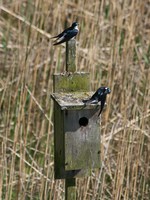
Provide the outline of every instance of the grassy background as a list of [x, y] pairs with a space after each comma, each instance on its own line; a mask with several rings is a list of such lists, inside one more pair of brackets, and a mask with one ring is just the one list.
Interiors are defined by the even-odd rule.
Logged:
[[101, 150], [102, 167], [98, 170], [95, 170], [90, 177], [77, 179], [77, 199], [82, 200], [119, 200], [123, 199], [148, 200], [150, 196], [150, 82], [150, 7], [149, 0], [127, 0], [123, 1], [111, 0], [95, 0], [91, 1], [85, 0], [33, 0], [1, 0], [0, 9], [0, 119], [0, 199], [11, 200], [19, 199], [23, 200], [34, 199], [48, 199], [55, 200], [64, 199], [64, 181], [55, 181], [53, 170], [53, 125], [52, 118], [53, 114], [52, 103], [50, 96], [53, 87], [52, 76], [53, 72], [63, 72], [65, 68], [65, 49], [63, 46], [53, 47], [50, 37], [62, 31], [66, 23], [69, 25], [76, 20], [79, 22], [80, 33], [77, 37], [77, 71], [86, 71], [90, 72], [91, 80], [91, 90], [95, 90], [102, 85], [110, 87], [112, 91], [107, 100], [107, 107], [102, 115], [102, 124], [101, 129], [102, 133]]

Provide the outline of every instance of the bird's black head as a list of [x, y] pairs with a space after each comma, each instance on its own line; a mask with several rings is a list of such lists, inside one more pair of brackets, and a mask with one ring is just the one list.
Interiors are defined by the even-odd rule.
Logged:
[[73, 28], [79, 25], [79, 23], [75, 22], [73, 22], [72, 27]]
[[110, 88], [106, 87], [105, 88], [105, 92], [103, 93], [108, 94], [112, 93], [111, 92]]
[[110, 94], [111, 90], [107, 87], [100, 87], [97, 91], [100, 96]]

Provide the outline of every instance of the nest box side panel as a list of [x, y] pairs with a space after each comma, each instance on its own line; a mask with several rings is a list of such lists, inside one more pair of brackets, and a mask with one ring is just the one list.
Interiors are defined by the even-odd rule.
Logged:
[[63, 133], [64, 128], [63, 115], [61, 109], [61, 108], [54, 100], [54, 165], [55, 175], [55, 179], [58, 179], [62, 177], [64, 172], [64, 131]]

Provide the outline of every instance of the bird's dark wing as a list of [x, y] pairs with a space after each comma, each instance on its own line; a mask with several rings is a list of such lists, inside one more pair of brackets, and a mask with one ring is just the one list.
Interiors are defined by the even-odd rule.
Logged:
[[82, 100], [82, 101], [85, 105], [92, 104], [97, 104], [98, 103], [98, 99], [90, 99], [86, 100]]
[[92, 95], [93, 96], [89, 99], [92, 100], [98, 99], [98, 92], [97, 91]]
[[99, 113], [98, 116], [100, 115], [104, 107], [106, 99], [106, 96], [102, 96], [104, 97], [101, 99], [101, 108]]
[[88, 104], [94, 104], [98, 103], [98, 95], [97, 90], [92, 96], [91, 98], [87, 100], [83, 100], [83, 103]]
[[89, 99], [85, 100], [83, 100], [83, 103], [88, 104], [94, 104], [98, 103], [98, 95], [97, 90]]
[[59, 37], [60, 41], [53, 44], [53, 45], [57, 45], [70, 40], [72, 38], [76, 36], [78, 32], [77, 30], [68, 30], [67, 32], [63, 34], [61, 38], [60, 39]]
[[98, 89], [93, 95], [90, 99], [94, 99], [92, 100], [97, 99], [99, 100], [97, 101], [101, 101], [101, 100], [104, 94], [104, 88], [102, 87]]
[[102, 87], [98, 89], [97, 92], [99, 99], [100, 102], [101, 100], [105, 94], [105, 91]]
[[55, 40], [57, 40], [63, 36], [65, 34], [66, 30], [63, 31], [63, 32], [55, 36], [51, 37], [51, 39], [56, 38], [58, 38]]
[[62, 43], [66, 41], [66, 39], [64, 37], [62, 40], [53, 44], [53, 45], [57, 45]]
[[64, 31], [59, 34], [55, 36], [51, 37], [51, 39], [54, 38], [58, 38], [55, 40], [58, 40], [60, 38], [69, 31], [73, 29], [70, 27], [64, 30]]

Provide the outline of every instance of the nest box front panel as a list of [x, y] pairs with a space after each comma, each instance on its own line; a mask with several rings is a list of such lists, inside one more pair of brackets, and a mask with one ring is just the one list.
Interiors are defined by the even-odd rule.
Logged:
[[100, 120], [98, 116], [98, 114], [99, 110], [94, 108], [93, 109], [73, 110], [68, 110], [64, 111], [64, 130], [65, 138], [64, 136], [65, 146], [65, 170], [71, 170], [86, 169], [99, 168], [100, 166]]

